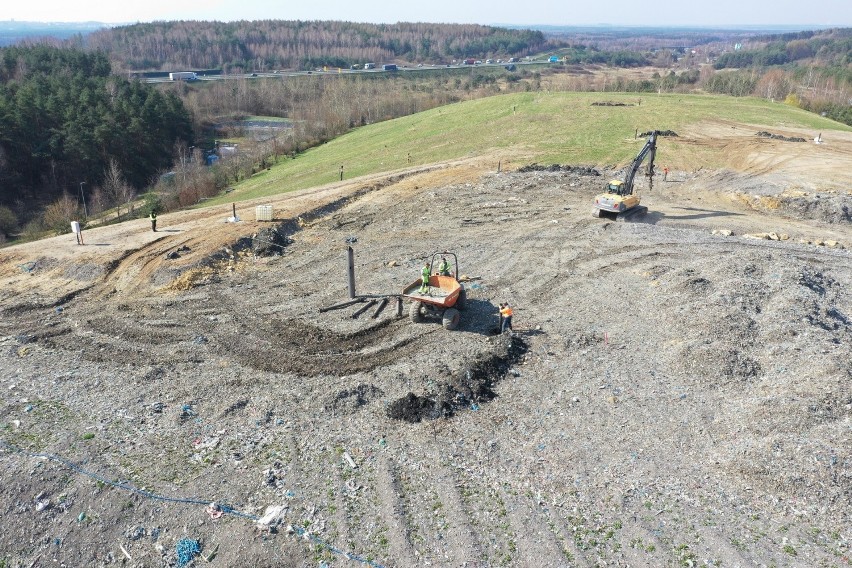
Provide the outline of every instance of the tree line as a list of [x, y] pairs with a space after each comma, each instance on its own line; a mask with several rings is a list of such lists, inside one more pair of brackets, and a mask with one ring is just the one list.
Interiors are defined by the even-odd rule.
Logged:
[[[180, 98], [174, 93], [161, 91], [138, 81], [131, 81], [112, 74], [109, 59], [102, 53], [35, 45], [36, 46], [0, 48], [0, 207], [4, 208], [0, 218], [6, 220], [0, 230], [0, 238], [14, 230], [17, 221], [33, 208], [45, 205], [67, 193], [92, 193], [96, 187], [113, 195], [101, 195], [103, 202], [128, 200], [128, 195], [146, 186], [162, 170], [171, 166], [174, 144], [192, 143], [194, 138], [192, 118]], [[121, 173], [110, 178], [109, 171]]]
[[114, 62], [126, 70], [178, 70], [222, 67], [225, 72], [284, 70], [305, 70], [323, 66], [346, 67], [367, 62], [448, 62], [452, 59], [521, 56], [543, 51], [548, 43], [543, 33], [531, 30], [517, 30], [471, 24], [442, 24], [420, 23], [375, 24], [332, 21], [296, 21], [265, 20], [235, 22], [185, 21], [143, 23], [100, 30], [87, 36], [84, 41], [86, 48], [110, 53]]
[[[358, 126], [419, 112], [457, 101], [511, 91], [551, 89], [550, 75], [568, 75], [562, 85], [571, 90], [663, 92], [700, 90], [737, 96], [754, 95], [786, 102], [851, 124], [847, 69], [806, 65], [714, 70], [711, 65], [659, 72], [644, 80], [587, 72], [596, 65], [623, 66], [645, 65], [662, 57], [645, 52], [605, 51], [575, 43], [557, 51], [567, 61], [541, 70], [490, 68], [475, 68], [420, 73], [317, 76], [150, 85], [125, 78], [101, 51], [36, 46], [0, 49], [0, 242], [25, 212], [44, 211], [33, 220], [32, 232], [42, 228], [67, 229], [67, 219], [80, 216], [77, 190], [84, 191], [90, 214], [114, 207], [117, 218], [133, 206], [135, 194], [153, 187], [147, 206], [171, 209], [195, 203], [282, 159], [297, 157], [301, 152]], [[240, 119], [248, 115], [286, 116], [293, 127], [261, 142], [251, 142], [239, 128]], [[195, 145], [211, 147], [205, 140], [230, 136], [243, 138], [239, 154], [204, 168], [204, 155]], [[795, 37], [789, 41], [812, 41], [813, 37]], [[215, 28], [228, 29], [226, 24], [210, 23]], [[819, 48], [824, 53], [836, 51], [834, 47]], [[317, 26], [304, 25], [306, 35]], [[325, 47], [330, 54], [335, 47], [333, 42]], [[176, 175], [160, 177], [171, 169]], [[483, 26], [454, 26], [477, 29]]]

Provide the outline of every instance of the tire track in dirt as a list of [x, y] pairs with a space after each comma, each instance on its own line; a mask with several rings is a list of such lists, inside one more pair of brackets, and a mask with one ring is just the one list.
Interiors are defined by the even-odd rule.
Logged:
[[[564, 558], [562, 548], [548, 526], [547, 519], [543, 516], [539, 507], [532, 502], [532, 497], [514, 494], [501, 489], [500, 494], [505, 504], [516, 548], [516, 554], [521, 558], [544, 558], [553, 559]], [[556, 566], [567, 566], [567, 563], [557, 563]]]
[[385, 456], [380, 455], [376, 465], [375, 489], [378, 497], [377, 509], [383, 520], [388, 523], [388, 557], [387, 565], [402, 568], [417, 565], [414, 547], [411, 542], [411, 527], [408, 522], [409, 517], [406, 513], [406, 504], [403, 497], [403, 491], [399, 476], [394, 465], [389, 462]]
[[466, 510], [461, 496], [459, 492], [460, 481], [449, 468], [437, 463], [433, 463], [428, 481], [435, 489], [441, 504], [441, 516], [445, 518], [441, 532], [444, 548], [445, 560], [455, 565], [460, 565], [473, 557], [478, 557], [481, 547], [471, 529], [469, 514]]

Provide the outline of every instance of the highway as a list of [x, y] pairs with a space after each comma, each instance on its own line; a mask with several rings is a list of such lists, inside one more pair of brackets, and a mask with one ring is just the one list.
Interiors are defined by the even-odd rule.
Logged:
[[[532, 60], [509, 63], [505, 62], [481, 63], [472, 65], [462, 64], [398, 66], [396, 70], [386, 71], [379, 66], [373, 69], [356, 69], [332, 68], [304, 71], [288, 71], [278, 70], [270, 72], [258, 72], [243, 74], [215, 75], [198, 75], [196, 80], [188, 82], [245, 79], [276, 78], [288, 77], [342, 75], [402, 73], [420, 71], [431, 71], [455, 69], [495, 68], [511, 65], [521, 66], [534, 65], [544, 65], [548, 64], [547, 60]], [[146, 83], [169, 83], [176, 82], [166, 77], [144, 78]]]

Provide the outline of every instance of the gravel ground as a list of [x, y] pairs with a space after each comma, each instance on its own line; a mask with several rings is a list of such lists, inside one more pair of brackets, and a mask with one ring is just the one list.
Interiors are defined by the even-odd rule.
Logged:
[[[611, 174], [581, 167], [520, 173], [417, 172], [367, 186], [312, 212], [278, 217], [279, 243], [253, 254], [251, 235], [274, 239], [269, 225], [252, 222], [182, 230], [107, 259], [7, 250], [7, 279], [18, 287], [0, 296], [0, 516], [0, 566], [179, 566], [176, 547], [183, 538], [196, 541], [211, 565], [234, 566], [849, 566], [852, 480], [852, 263], [848, 195], [802, 196], [770, 207], [754, 194], [754, 181], [731, 174], [674, 172], [642, 200], [652, 209], [643, 223], [621, 223], [589, 216], [593, 197]], [[437, 320], [416, 324], [397, 314], [396, 294], [417, 277], [424, 258], [441, 249], [457, 252], [468, 298], [459, 331], [446, 331]], [[319, 312], [347, 298], [346, 248], [354, 248], [357, 292], [362, 298], [391, 296], [383, 313], [351, 316], [362, 304]], [[514, 305], [514, 337], [496, 335], [498, 303]], [[259, 528], [254, 521], [271, 506], [281, 506], [280, 524]], [[213, 500], [226, 510], [220, 518], [204, 509]]]

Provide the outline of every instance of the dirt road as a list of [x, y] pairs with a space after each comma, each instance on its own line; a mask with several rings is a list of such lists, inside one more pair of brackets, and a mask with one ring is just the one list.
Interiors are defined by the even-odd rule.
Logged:
[[[161, 216], [157, 234], [145, 220], [88, 231], [81, 247], [69, 235], [1, 250], [0, 401], [0, 561], [12, 566], [177, 566], [180, 540], [197, 540], [203, 555], [222, 566], [756, 566], [848, 566], [852, 473], [852, 252], [848, 183], [852, 139], [835, 140], [815, 184], [804, 162], [782, 159], [792, 142], [752, 140], [747, 160], [742, 140], [731, 138], [740, 166], [710, 171], [674, 170], [641, 193], [651, 212], [641, 223], [619, 223], [590, 217], [591, 202], [613, 171], [597, 176], [567, 171], [493, 172], [485, 162], [463, 161], [358, 180], [238, 206], [239, 223], [224, 223], [231, 210], [198, 210]], [[458, 332], [397, 316], [396, 294], [414, 279], [427, 255], [444, 249], [458, 253], [469, 299]], [[392, 297], [382, 314], [350, 317], [360, 305], [319, 312], [347, 298], [346, 247], [355, 249], [356, 286], [359, 297]], [[252, 521], [273, 504], [285, 507], [277, 533], [257, 529]], [[513, 304], [515, 337], [494, 335], [500, 302]], [[280, 256], [256, 256], [251, 248], [278, 227]], [[728, 125], [716, 125], [716, 136], [682, 134], [682, 144], [720, 144]], [[253, 222], [257, 203], [275, 205], [274, 224]], [[213, 500], [227, 508], [216, 520], [204, 509]]]

